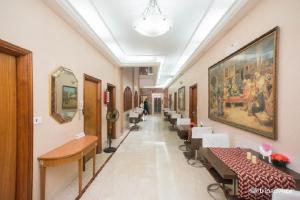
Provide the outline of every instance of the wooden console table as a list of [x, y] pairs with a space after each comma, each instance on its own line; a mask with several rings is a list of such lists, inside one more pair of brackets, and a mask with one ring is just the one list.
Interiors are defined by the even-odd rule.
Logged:
[[83, 157], [87, 154], [93, 151], [93, 178], [95, 175], [95, 166], [96, 152], [96, 148], [98, 140], [98, 137], [94, 136], [85, 136], [79, 139], [75, 139], [49, 152], [43, 155], [38, 158], [40, 166], [40, 199], [45, 200], [45, 194], [46, 172], [46, 167], [52, 167], [65, 164], [74, 161], [78, 161], [79, 175], [79, 194], [81, 194], [82, 188], [82, 181], [83, 161]]

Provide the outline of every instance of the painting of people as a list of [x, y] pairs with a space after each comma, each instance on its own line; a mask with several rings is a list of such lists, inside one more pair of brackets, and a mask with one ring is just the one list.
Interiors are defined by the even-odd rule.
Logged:
[[276, 90], [276, 54], [277, 36], [278, 28], [275, 28], [231, 55], [209, 68], [209, 118], [221, 122], [274, 139], [276, 139]]

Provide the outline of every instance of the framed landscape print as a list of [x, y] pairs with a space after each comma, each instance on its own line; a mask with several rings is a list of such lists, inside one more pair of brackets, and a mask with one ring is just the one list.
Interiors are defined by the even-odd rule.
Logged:
[[273, 139], [277, 139], [277, 111], [276, 76], [277, 42], [278, 26], [219, 62], [209, 68], [209, 118], [229, 125]]
[[179, 110], [184, 111], [185, 111], [185, 86], [184, 86], [178, 89], [178, 106]]
[[77, 109], [77, 87], [65, 86], [63, 86], [63, 88], [62, 93], [63, 91], [62, 98], [62, 108], [65, 109]]

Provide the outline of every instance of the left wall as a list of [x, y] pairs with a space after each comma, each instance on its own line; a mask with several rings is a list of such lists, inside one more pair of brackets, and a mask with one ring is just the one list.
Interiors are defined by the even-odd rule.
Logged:
[[[34, 116], [42, 116], [43, 120], [43, 124], [34, 126], [33, 189], [33, 200], [39, 200], [39, 166], [37, 161], [37, 157], [46, 152], [74, 138], [75, 134], [83, 131], [83, 118], [77, 113], [72, 122], [61, 125], [56, 122], [49, 114], [50, 103], [49, 100], [49, 75], [59, 66], [64, 66], [72, 70], [76, 76], [79, 82], [79, 101], [83, 101], [83, 74], [85, 73], [102, 80], [102, 92], [106, 89], [107, 82], [113, 84], [117, 87], [117, 107], [122, 113], [121, 104], [121, 97], [120, 82], [121, 74], [120, 69], [112, 64], [51, 10], [40, 0], [28, 0], [24, 1], [14, 0], [1, 0], [0, 7], [0, 38], [4, 40], [32, 51], [33, 53], [33, 72], [34, 112]], [[53, 199], [56, 193], [70, 182], [77, 173], [77, 163], [73, 163], [64, 166], [52, 168], [48, 168], [47, 173], [46, 191], [47, 199]], [[105, 116], [106, 111], [102, 101], [102, 135], [103, 147], [105, 147], [107, 131]], [[117, 124], [117, 135], [121, 136], [121, 125], [120, 120]]]
[[[135, 91], [139, 91], [138, 78], [138, 69], [133, 67], [126, 67], [121, 69], [121, 86], [122, 90], [120, 94], [121, 94], [122, 109], [123, 113], [121, 116], [121, 122], [122, 132], [124, 132], [129, 129], [129, 115], [130, 111], [134, 108], [134, 95]], [[132, 109], [125, 111], [124, 110], [124, 92], [126, 87], [128, 87], [131, 89], [132, 95]]]

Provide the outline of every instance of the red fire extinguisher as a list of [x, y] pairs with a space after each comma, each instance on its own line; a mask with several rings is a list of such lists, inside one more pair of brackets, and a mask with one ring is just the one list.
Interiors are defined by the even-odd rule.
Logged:
[[104, 104], [108, 104], [110, 99], [109, 94], [110, 96], [110, 93], [107, 89], [104, 93]]

